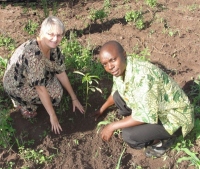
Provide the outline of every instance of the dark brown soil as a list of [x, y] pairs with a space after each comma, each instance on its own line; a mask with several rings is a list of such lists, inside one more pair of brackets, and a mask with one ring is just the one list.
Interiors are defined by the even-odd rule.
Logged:
[[[175, 79], [180, 86], [187, 92], [189, 92], [188, 84], [198, 77], [200, 68], [199, 52], [200, 40], [200, 0], [191, 1], [181, 0], [158, 0], [159, 3], [157, 8], [152, 8], [148, 6], [142, 1], [112, 0], [108, 18], [102, 22], [98, 21], [94, 23], [88, 18], [90, 9], [101, 9], [103, 5], [103, 1], [87, 0], [83, 1], [75, 0], [74, 1], [58, 2], [57, 15], [66, 25], [67, 34], [71, 30], [78, 32], [78, 39], [81, 44], [85, 46], [89, 44], [95, 48], [110, 40], [116, 40], [120, 42], [128, 53], [133, 53], [134, 49], [142, 50], [148, 47], [150, 52], [150, 60], [159, 66]], [[13, 126], [16, 131], [16, 138], [24, 142], [34, 140], [34, 144], [25, 147], [37, 150], [43, 150], [47, 156], [56, 154], [51, 163], [39, 164], [29, 161], [24, 161], [19, 155], [16, 140], [13, 140], [14, 144], [11, 149], [0, 149], [0, 168], [7, 168], [10, 161], [14, 162], [13, 168], [17, 168], [28, 167], [32, 169], [40, 168], [49, 169], [115, 169], [121, 154], [125, 148], [120, 167], [121, 169], [140, 168], [153, 169], [162, 168], [179, 169], [192, 168], [187, 161], [177, 164], [177, 160], [181, 155], [169, 150], [163, 158], [154, 159], [145, 157], [144, 150], [135, 150], [128, 147], [119, 136], [113, 136], [110, 142], [103, 142], [97, 132], [97, 124], [101, 121], [106, 118], [106, 114], [97, 121], [91, 116], [95, 110], [100, 107], [105, 100], [99, 93], [94, 93], [91, 97], [89, 101], [91, 105], [88, 109], [85, 116], [78, 112], [73, 113], [69, 104], [69, 110], [58, 114], [63, 130], [59, 136], [50, 131], [50, 124], [49, 117], [42, 105], [38, 110], [38, 115], [33, 121], [27, 120], [22, 118], [20, 113], [15, 111], [10, 114], [13, 119]], [[30, 35], [23, 30], [25, 24], [29, 19], [39, 23], [44, 19], [44, 13], [39, 2], [35, 11], [31, 7], [31, 3], [8, 3], [5, 7], [3, 2], [1, 2], [0, 17], [0, 34], [8, 36], [14, 39], [17, 46], [29, 39], [36, 36]], [[126, 23], [124, 17], [127, 11], [136, 10], [141, 9], [144, 13], [145, 25], [145, 29], [141, 30], [136, 29], [134, 25]], [[112, 85], [112, 81], [106, 81], [102, 80], [99, 87], [107, 88], [109, 92]], [[0, 56], [7, 57], [11, 52], [0, 46]], [[199, 143], [194, 143], [195, 152], [199, 151]], [[115, 113], [114, 107], [110, 112]], [[75, 92], [77, 87], [74, 87]]]

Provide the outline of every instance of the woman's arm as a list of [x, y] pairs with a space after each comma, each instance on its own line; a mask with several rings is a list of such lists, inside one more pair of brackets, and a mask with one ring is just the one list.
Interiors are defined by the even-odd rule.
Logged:
[[50, 117], [50, 121], [52, 126], [52, 132], [53, 130], [56, 134], [58, 133], [59, 135], [61, 130], [62, 132], [62, 129], [60, 125], [54, 110], [50, 97], [46, 88], [44, 87], [46, 86], [35, 86], [37, 92], [42, 103]]
[[71, 97], [71, 98], [73, 102], [73, 112], [75, 111], [75, 107], [77, 107], [81, 113], [84, 113], [84, 109], [83, 107], [78, 100], [74, 92], [70, 82], [66, 73], [67, 72], [63, 72], [59, 74], [56, 74], [56, 76], [63, 86], [68, 92]]
[[56, 74], [56, 76], [63, 86], [68, 92], [71, 97], [72, 100], [78, 99], [77, 98], [73, 90], [70, 82], [66, 73], [64, 72], [63, 72], [59, 74]]

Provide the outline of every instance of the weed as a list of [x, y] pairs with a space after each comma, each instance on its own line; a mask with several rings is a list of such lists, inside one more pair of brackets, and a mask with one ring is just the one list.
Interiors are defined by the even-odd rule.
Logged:
[[157, 0], [145, 0], [146, 4], [153, 8], [154, 7], [158, 6], [157, 5]]
[[7, 163], [7, 167], [6, 165], [7, 169], [13, 169], [15, 164], [14, 162], [10, 161], [8, 162]]
[[116, 168], [116, 169], [120, 169], [121, 160], [124, 153], [126, 149], [126, 148], [125, 146], [118, 160], [118, 162]]
[[73, 141], [75, 145], [79, 145], [79, 140], [78, 139], [74, 139]]
[[90, 19], [94, 22], [95, 22], [99, 19], [102, 23], [104, 20], [104, 19], [108, 17], [108, 12], [103, 8], [104, 9], [94, 10], [96, 9], [91, 9], [90, 14]]
[[57, 1], [53, 1], [53, 15], [56, 15], [58, 10], [58, 5]]
[[104, 4], [103, 5], [104, 9], [109, 9], [111, 6], [110, 0], [104, 0]]
[[[71, 68], [73, 70], [77, 70], [84, 73], [87, 72], [92, 72], [97, 76], [108, 76], [105, 72], [105, 71], [101, 64], [94, 64], [98, 62], [97, 61], [93, 59], [92, 52], [90, 45], [89, 44], [86, 48], [81, 45], [78, 41], [75, 34], [71, 32], [69, 40], [68, 40], [65, 38], [63, 38], [63, 40], [61, 43], [61, 49], [64, 56], [65, 54], [65, 64], [67, 68]], [[74, 81], [78, 78], [74, 75], [76, 74], [71, 73], [71, 70], [68, 70], [68, 74], [71, 84], [74, 85], [76, 81]]]
[[28, 31], [29, 36], [30, 35], [36, 34], [34, 33], [36, 32], [39, 25], [40, 24], [33, 22], [35, 21], [29, 20], [28, 21], [25, 26], [24, 29], [27, 33]]
[[97, 132], [98, 134], [100, 130], [102, 126], [103, 126], [107, 125], [111, 123], [111, 121], [106, 120], [99, 122], [97, 125]]
[[4, 109], [0, 110], [0, 147], [6, 148], [10, 147], [11, 141], [12, 136], [14, 136], [15, 130], [12, 126], [12, 120], [9, 115], [9, 113], [7, 109]]
[[23, 146], [21, 147], [19, 147], [19, 154], [21, 158], [25, 160], [25, 162], [30, 161], [32, 161], [36, 163], [37, 164], [41, 164], [49, 162], [51, 162], [53, 158], [54, 157], [56, 156], [54, 154], [50, 156], [46, 156], [46, 155], [42, 153], [45, 151], [41, 150], [37, 151], [27, 148], [26, 150]]
[[[101, 121], [97, 124], [97, 133], [99, 133], [99, 130], [100, 132], [101, 127], [109, 124], [117, 120], [119, 120], [116, 116], [116, 112], [114, 111], [110, 112], [109, 112], [105, 120]], [[114, 134], [115, 135], [119, 134], [120, 133], [120, 129], [119, 129], [115, 131]]]
[[44, 13], [45, 18], [49, 16], [49, 12], [47, 0], [41, 0], [42, 5]]
[[42, 134], [38, 136], [40, 137], [40, 141], [41, 140], [47, 136], [49, 132], [45, 130], [44, 130]]
[[28, 10], [28, 8], [26, 7], [24, 8], [23, 9], [23, 13], [26, 14], [27, 14]]
[[36, 3], [35, 2], [31, 2], [30, 5], [32, 10], [36, 10]]
[[193, 4], [187, 7], [187, 9], [191, 12], [193, 12], [199, 8], [197, 4]]
[[12, 38], [1, 35], [0, 36], [0, 47], [4, 46], [9, 50], [13, 51], [15, 48], [15, 43], [13, 39]]
[[191, 90], [189, 94], [188, 94], [192, 101], [192, 103], [194, 106], [194, 112], [197, 112], [195, 113], [200, 114], [200, 107], [199, 103], [200, 99], [200, 76], [198, 77], [196, 77], [198, 78], [194, 80], [194, 84], [191, 86]]
[[7, 5], [5, 2], [1, 2], [1, 9], [5, 9]]
[[125, 17], [126, 22], [134, 22], [137, 29], [141, 29], [140, 30], [144, 28], [145, 27], [143, 19], [143, 15], [141, 11], [129, 11], [131, 12], [126, 12]]
[[62, 113], [67, 111], [68, 109], [69, 111], [69, 107], [70, 97], [69, 95], [65, 96], [65, 94], [64, 94], [59, 105], [56, 109], [56, 113], [60, 115], [62, 115]]
[[0, 55], [0, 77], [1, 79], [3, 75], [7, 65], [8, 59], [2, 58]]
[[134, 47], [133, 52], [132, 54], [128, 54], [131, 56], [138, 59], [146, 61], [147, 59], [148, 61], [148, 56], [150, 56], [150, 53], [148, 48], [143, 49], [143, 50], [138, 53], [137, 50], [139, 49], [135, 48]]

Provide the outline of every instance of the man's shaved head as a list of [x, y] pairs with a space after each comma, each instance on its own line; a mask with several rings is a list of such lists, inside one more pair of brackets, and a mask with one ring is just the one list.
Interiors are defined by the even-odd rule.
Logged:
[[107, 42], [102, 46], [100, 50], [100, 54], [99, 54], [101, 58], [101, 54], [105, 51], [110, 52], [114, 50], [121, 55], [123, 55], [124, 51], [123, 46], [122, 48], [121, 44], [116, 41], [109, 41]]

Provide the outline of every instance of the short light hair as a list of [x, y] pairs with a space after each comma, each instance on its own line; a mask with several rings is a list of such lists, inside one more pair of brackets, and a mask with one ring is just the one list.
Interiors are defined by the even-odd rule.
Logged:
[[61, 30], [63, 35], [65, 32], [65, 27], [62, 21], [56, 17], [54, 16], [50, 16], [48, 17], [42, 22], [40, 31], [39, 36], [41, 36], [49, 30], [54, 26], [55, 26]]

